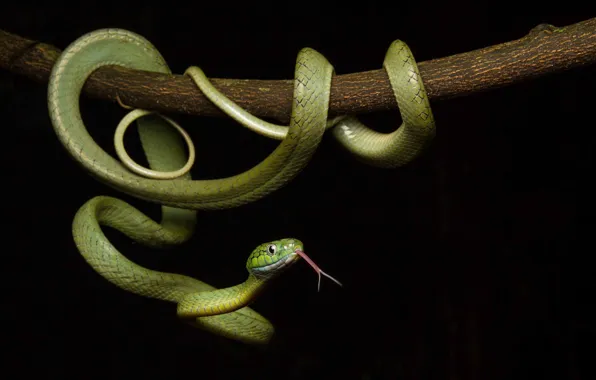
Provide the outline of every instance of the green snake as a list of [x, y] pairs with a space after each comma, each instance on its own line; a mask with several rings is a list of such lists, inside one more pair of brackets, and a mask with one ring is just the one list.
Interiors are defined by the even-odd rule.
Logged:
[[[109, 241], [102, 231], [102, 226], [114, 228], [136, 241], [150, 247], [166, 247], [183, 243], [193, 235], [197, 210], [215, 210], [240, 206], [260, 199], [290, 182], [307, 165], [328, 128], [342, 146], [363, 162], [382, 167], [397, 167], [408, 163], [420, 154], [435, 134], [434, 120], [416, 63], [407, 45], [399, 40], [393, 42], [387, 52], [384, 64], [402, 116], [402, 126], [387, 135], [373, 131], [351, 116], [328, 119], [330, 90], [334, 69], [324, 56], [309, 47], [299, 51], [296, 63], [291, 120], [288, 126], [272, 124], [257, 118], [242, 109], [212, 86], [200, 68], [192, 66], [185, 72], [212, 102], [230, 117], [249, 129], [268, 137], [281, 140], [279, 145], [263, 160], [247, 171], [225, 178], [193, 181], [188, 170], [180, 172], [187, 162], [183, 141], [168, 118], [142, 110], [135, 110], [126, 123], [136, 120], [139, 135], [150, 169], [130, 170], [132, 164], [116, 160], [99, 146], [86, 130], [79, 107], [79, 99], [85, 81], [99, 66], [116, 65], [134, 69], [171, 74], [166, 62], [155, 47], [140, 35], [122, 29], [100, 29], [80, 37], [65, 49], [53, 67], [48, 88], [48, 107], [52, 124], [59, 140], [78, 164], [99, 181], [126, 194], [161, 205], [162, 220], [158, 223], [127, 203], [113, 197], [97, 196], [86, 202], [76, 213], [71, 227], [77, 249], [96, 272], [120, 288], [141, 295], [176, 303], [178, 316], [187, 322], [217, 334], [248, 343], [265, 344], [273, 337], [274, 329], [268, 320], [248, 307], [268, 283], [302, 257], [319, 273], [333, 279], [322, 271], [304, 253], [302, 243], [296, 239], [280, 239], [259, 246], [251, 253], [246, 266], [250, 275], [244, 283], [227, 288], [217, 289], [199, 280], [177, 274], [159, 272], [142, 267], [125, 258]], [[116, 138], [116, 149], [121, 157], [128, 157], [123, 152]], [[178, 173], [169, 177], [158, 177], [154, 173]]]

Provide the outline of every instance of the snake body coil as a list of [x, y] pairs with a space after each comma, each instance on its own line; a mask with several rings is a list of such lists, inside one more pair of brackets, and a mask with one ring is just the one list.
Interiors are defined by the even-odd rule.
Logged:
[[[282, 140], [279, 146], [267, 157], [251, 169], [231, 177], [209, 180], [192, 180], [189, 172], [176, 179], [165, 180], [145, 178], [132, 172], [97, 145], [85, 128], [79, 108], [79, 99], [84, 83], [94, 70], [105, 65], [117, 65], [140, 70], [171, 73], [165, 61], [155, 47], [139, 35], [121, 29], [101, 29], [82, 36], [65, 49], [52, 70], [48, 90], [48, 106], [53, 127], [59, 139], [67, 151], [83, 168], [100, 181], [127, 194], [162, 205], [162, 221], [158, 223], [127, 203], [111, 197], [98, 196], [85, 203], [75, 215], [72, 227], [75, 244], [85, 259], [95, 271], [114, 284], [133, 293], [177, 303], [179, 316], [190, 323], [221, 335], [249, 343], [267, 343], [273, 334], [273, 326], [263, 317], [247, 306], [269, 281], [288, 267], [302, 254], [302, 243], [295, 239], [284, 239], [262, 245], [254, 250], [247, 264], [250, 276], [243, 284], [223, 289], [217, 289], [201, 281], [180, 275], [154, 271], [137, 265], [121, 255], [102, 233], [101, 226], [108, 226], [119, 230], [137, 242], [153, 247], [176, 245], [188, 240], [194, 231], [197, 210], [210, 210], [236, 207], [259, 199], [289, 183], [308, 163], [328, 127], [342, 145], [359, 158], [374, 165], [388, 167], [403, 165], [416, 157], [434, 135], [434, 121], [413, 57], [403, 42], [395, 41], [387, 53], [385, 65], [395, 91], [403, 121], [402, 127], [392, 134], [379, 134], [367, 128], [352, 117], [341, 117], [332, 122], [328, 122], [328, 106], [333, 67], [320, 53], [308, 48], [300, 50], [296, 62], [292, 113], [289, 127], [270, 124], [247, 113], [213, 87], [199, 68], [191, 67], [186, 72], [212, 102], [241, 124], [266, 136]], [[141, 142], [151, 169], [155, 171], [174, 171], [186, 164], [184, 144], [174, 129], [157, 115], [148, 115], [136, 121]]]

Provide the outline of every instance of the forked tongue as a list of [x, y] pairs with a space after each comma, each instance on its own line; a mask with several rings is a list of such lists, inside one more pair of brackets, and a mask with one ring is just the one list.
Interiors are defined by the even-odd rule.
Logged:
[[321, 275], [323, 275], [336, 283], [340, 286], [343, 286], [340, 282], [320, 269], [304, 252], [300, 250], [296, 250], [295, 253], [297, 254], [301, 257], [317, 272], [318, 276], [318, 291], [320, 291]]

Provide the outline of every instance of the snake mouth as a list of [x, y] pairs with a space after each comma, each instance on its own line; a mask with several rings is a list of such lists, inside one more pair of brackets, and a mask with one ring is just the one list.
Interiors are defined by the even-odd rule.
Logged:
[[268, 272], [277, 272], [290, 265], [300, 258], [300, 257], [296, 252], [292, 252], [287, 255], [283, 257], [276, 262], [268, 265], [256, 268], [253, 268], [254, 273], [255, 272], [264, 274]]

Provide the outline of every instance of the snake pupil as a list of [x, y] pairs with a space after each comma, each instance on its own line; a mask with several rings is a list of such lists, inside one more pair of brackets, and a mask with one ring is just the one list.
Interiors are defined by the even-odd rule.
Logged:
[[276, 246], [273, 244], [272, 244], [268, 246], [268, 253], [272, 255], [275, 254], [276, 250]]

